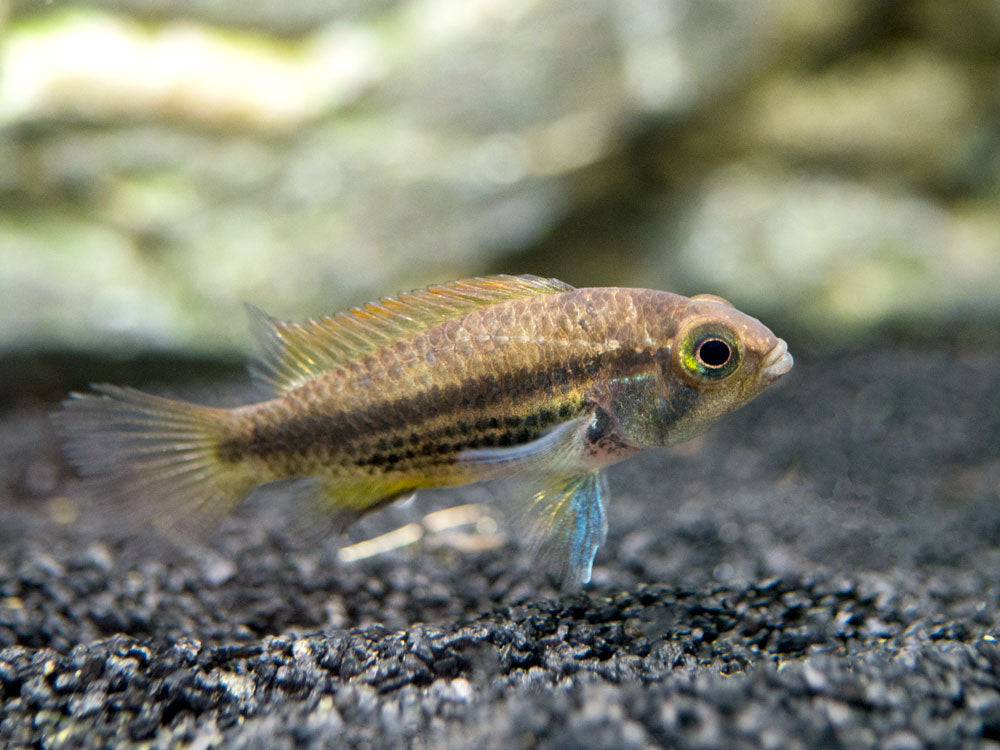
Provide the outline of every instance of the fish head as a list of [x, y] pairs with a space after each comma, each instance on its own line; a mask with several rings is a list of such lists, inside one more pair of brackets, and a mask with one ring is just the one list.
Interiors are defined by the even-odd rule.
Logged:
[[626, 397], [617, 399], [615, 406], [623, 434], [628, 442], [636, 446], [663, 446], [682, 442], [702, 432], [715, 420], [749, 402], [791, 369], [793, 360], [786, 343], [759, 321], [739, 311], [723, 298], [712, 295], [699, 295], [689, 299], [672, 295], [667, 309], [671, 324], [664, 328], [664, 339], [660, 344], [655, 376], [645, 380], [645, 389], [633, 387]]
[[697, 433], [717, 418], [740, 407], [761, 393], [792, 368], [793, 360], [786, 343], [758, 320], [741, 312], [725, 299], [714, 295], [702, 294], [691, 298], [682, 309], [670, 347], [670, 356], [661, 364], [664, 370], [661, 374], [667, 399], [679, 391], [685, 392], [686, 409], [674, 408], [677, 424], [673, 425], [679, 436]]
[[793, 360], [786, 343], [758, 320], [741, 312], [725, 299], [712, 294], [700, 294], [692, 298], [675, 337], [673, 365], [677, 375], [712, 392], [716, 398], [732, 400], [737, 407], [766, 389], [792, 368]]

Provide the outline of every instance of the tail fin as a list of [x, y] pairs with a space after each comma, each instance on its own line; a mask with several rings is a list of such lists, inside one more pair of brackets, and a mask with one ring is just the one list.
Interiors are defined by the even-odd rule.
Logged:
[[231, 427], [232, 415], [227, 411], [151, 395], [134, 389], [101, 384], [93, 386], [94, 394], [72, 394], [53, 418], [63, 438], [66, 455], [85, 477], [93, 477], [99, 501], [107, 506], [109, 519], [123, 519], [129, 529], [141, 524], [150, 524], [160, 529], [196, 534], [204, 531], [238, 504], [256, 483], [245, 465], [220, 460], [217, 449]]

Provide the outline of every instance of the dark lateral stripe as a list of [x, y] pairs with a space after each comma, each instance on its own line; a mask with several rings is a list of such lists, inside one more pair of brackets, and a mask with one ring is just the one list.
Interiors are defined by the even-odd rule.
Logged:
[[512, 446], [529, 442], [540, 437], [544, 430], [558, 421], [572, 418], [581, 414], [585, 406], [582, 399], [564, 401], [559, 408], [542, 408], [523, 416], [508, 415], [502, 419], [493, 418], [476, 420], [472, 430], [461, 435], [451, 426], [427, 430], [419, 440], [404, 440], [400, 435], [379, 438], [373, 448], [356, 451], [353, 464], [361, 468], [389, 470], [452, 464], [458, 452], [468, 449]]
[[529, 442], [540, 436], [542, 430], [523, 428], [517, 431], [509, 430], [493, 433], [487, 432], [468, 436], [464, 439], [443, 441], [428, 440], [417, 445], [398, 450], [378, 451], [355, 458], [354, 465], [361, 467], [377, 467], [389, 470], [397, 467], [403, 463], [420, 460], [421, 463], [450, 463], [459, 451], [472, 448], [506, 446]]
[[[236, 438], [221, 445], [217, 454], [223, 461], [238, 461], [248, 454], [267, 460], [280, 454], [303, 456], [316, 453], [321, 447], [346, 456], [357, 455], [350, 447], [378, 438], [371, 450], [401, 460], [416, 457], [421, 448], [446, 442], [469, 447], [478, 439], [486, 446], [486, 434], [502, 435], [514, 431], [514, 425], [505, 422], [514, 415], [474, 417], [499, 403], [519, 404], [541, 391], [575, 385], [604, 371], [617, 376], [651, 363], [650, 354], [619, 349], [594, 357], [580, 357], [547, 369], [525, 368], [495, 375], [483, 375], [466, 382], [445, 387], [438, 386], [374, 406], [328, 415], [307, 415], [280, 423], [259, 425], [250, 436]], [[542, 409], [533, 416], [536, 421], [546, 425], [570, 418], [580, 408], [566, 401], [555, 408]], [[451, 424], [434, 430], [422, 429], [425, 422], [442, 418]]]

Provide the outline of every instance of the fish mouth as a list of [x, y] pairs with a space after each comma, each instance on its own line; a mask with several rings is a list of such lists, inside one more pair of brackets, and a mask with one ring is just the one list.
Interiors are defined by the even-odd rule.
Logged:
[[788, 351], [787, 343], [779, 338], [777, 343], [767, 354], [761, 364], [761, 373], [762, 377], [772, 380], [776, 379], [786, 373], [792, 368], [794, 361], [792, 355]]

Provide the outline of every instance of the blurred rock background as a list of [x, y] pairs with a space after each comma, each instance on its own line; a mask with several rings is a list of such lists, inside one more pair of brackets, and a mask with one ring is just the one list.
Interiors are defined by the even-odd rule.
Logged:
[[1000, 5], [990, 0], [892, 2], [888, 0], [376, 0], [100, 0], [95, 2], [0, 0], [0, 355], [3, 398], [45, 397], [102, 376], [115, 360], [146, 362], [136, 382], [204, 368], [233, 366], [252, 347], [240, 302], [250, 300], [280, 317], [301, 319], [426, 283], [491, 272], [538, 273], [581, 285], [616, 284], [722, 294], [782, 332], [796, 349], [844, 345], [886, 328], [920, 336], [972, 330], [996, 344], [1000, 307]]

